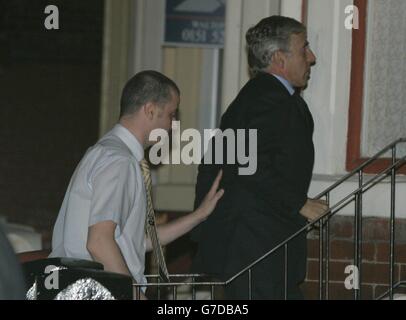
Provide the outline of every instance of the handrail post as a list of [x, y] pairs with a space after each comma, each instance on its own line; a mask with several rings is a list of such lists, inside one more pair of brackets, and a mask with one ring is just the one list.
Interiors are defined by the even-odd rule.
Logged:
[[157, 285], [157, 300], [161, 300], [161, 287], [160, 285], [161, 281], [159, 275], [157, 278], [158, 287]]
[[177, 285], [173, 285], [173, 300], [177, 300]]
[[288, 298], [288, 244], [287, 242], [284, 246], [284, 258], [285, 262], [284, 267], [284, 299], [287, 300]]
[[324, 288], [324, 238], [324, 234], [323, 230], [324, 226], [324, 219], [320, 219], [319, 224], [319, 300], [323, 300], [324, 298], [323, 290]]
[[[394, 269], [395, 255], [394, 251], [395, 231], [395, 209], [396, 179], [396, 169], [394, 166], [391, 171], [391, 193], [390, 216], [390, 300], [393, 300], [393, 296], [394, 274]], [[396, 161], [396, 144], [392, 148], [392, 166]]]
[[[329, 300], [329, 274], [330, 254], [330, 230], [329, 226], [330, 222], [330, 214], [329, 214], [326, 219], [326, 254], [325, 275], [326, 279], [325, 298], [327, 300]], [[326, 195], [326, 201], [329, 209], [330, 205], [330, 193], [329, 191]]]
[[359, 299], [361, 299], [362, 293], [362, 239], [363, 241], [362, 233], [363, 231], [362, 224], [363, 204], [362, 206], [363, 200], [363, 188], [362, 190], [363, 182], [363, 172], [361, 169], [358, 173], [359, 187], [361, 190], [358, 195], [357, 207], [358, 213], [357, 212], [358, 218], [358, 238], [357, 251], [358, 257], [357, 255], [358, 266], [357, 264], [358, 271], [358, 275], [359, 295]]
[[[359, 254], [360, 237], [359, 226], [359, 211], [360, 193], [362, 192], [357, 192], [355, 195], [355, 205], [354, 226], [354, 263], [357, 268], [358, 272], [360, 267]], [[360, 297], [360, 286], [359, 281], [354, 289], [354, 299], [359, 301]]]
[[252, 300], [252, 271], [251, 267], [248, 271], [248, 276], [249, 280], [247, 281], [249, 281], [248, 286], [249, 284], [249, 290], [248, 295], [249, 293], [248, 300]]
[[196, 291], [195, 278], [196, 277], [192, 276], [192, 300], [196, 300]]

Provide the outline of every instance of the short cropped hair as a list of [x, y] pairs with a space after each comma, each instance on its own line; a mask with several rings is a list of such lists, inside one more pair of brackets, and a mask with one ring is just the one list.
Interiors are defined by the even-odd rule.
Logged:
[[170, 79], [161, 73], [156, 71], [148, 70], [137, 73], [126, 84], [122, 92], [120, 103], [120, 118], [124, 116], [133, 114], [138, 111], [140, 107], [150, 102], [161, 106], [172, 100], [172, 91], [178, 95], [181, 93], [175, 82]]
[[248, 63], [251, 75], [255, 76], [257, 73], [262, 72], [271, 64], [272, 57], [276, 51], [288, 51], [290, 47], [290, 43], [291, 35], [296, 34], [300, 34], [306, 32], [306, 27], [301, 23], [294, 19], [282, 16], [271, 16], [261, 20], [258, 24], [248, 30], [246, 34], [248, 57]]

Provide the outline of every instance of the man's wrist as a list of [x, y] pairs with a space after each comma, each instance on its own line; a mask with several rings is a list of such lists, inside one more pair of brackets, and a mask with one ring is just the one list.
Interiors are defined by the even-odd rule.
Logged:
[[192, 214], [193, 216], [194, 214], [197, 224], [198, 224], [206, 220], [207, 218], [207, 216], [205, 216], [201, 208], [196, 209]]

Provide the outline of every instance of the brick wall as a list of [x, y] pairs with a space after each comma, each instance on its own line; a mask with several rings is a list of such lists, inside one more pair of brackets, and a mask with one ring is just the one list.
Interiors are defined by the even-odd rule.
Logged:
[[[361, 277], [361, 299], [375, 299], [388, 289], [387, 285], [389, 282], [389, 255], [390, 251], [389, 242], [389, 220], [381, 218], [364, 218], [363, 223], [363, 231]], [[352, 217], [339, 216], [332, 218], [331, 225], [330, 262], [330, 299], [353, 299], [355, 291], [346, 289], [344, 285], [344, 279], [350, 275], [344, 273], [346, 266], [354, 264], [353, 256], [354, 254], [354, 244], [353, 240], [354, 234]], [[308, 270], [305, 284], [302, 286], [307, 299], [318, 299], [319, 277], [319, 265], [318, 261], [319, 253], [319, 244], [318, 235], [311, 233], [308, 240]], [[395, 239], [396, 239], [395, 256], [395, 273], [394, 271], [395, 282], [406, 279], [406, 220], [396, 220]], [[398, 290], [397, 293], [405, 292], [403, 290]]]
[[0, 0], [0, 215], [6, 216], [9, 221], [31, 225], [44, 234], [45, 247], [49, 247], [50, 234], [63, 198], [67, 185], [75, 167], [88, 147], [98, 139], [102, 46], [103, 10], [103, 1], [98, 0], [76, 1], [55, 0], [50, 3], [58, 6], [60, 17], [60, 30], [46, 30], [43, 25], [45, 17], [44, 9], [50, 2], [42, 0]]

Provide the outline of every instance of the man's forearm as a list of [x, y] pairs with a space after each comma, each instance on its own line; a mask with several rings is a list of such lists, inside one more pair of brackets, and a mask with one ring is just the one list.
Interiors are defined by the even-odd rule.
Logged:
[[[106, 271], [127, 275], [131, 277], [131, 274], [120, 249], [114, 237], [116, 225], [113, 221], [103, 221], [89, 227], [88, 237], [86, 247], [93, 259], [98, 262], [102, 263]], [[146, 298], [142, 291], [134, 287], [133, 288], [133, 292], [134, 298], [146, 299]], [[134, 278], [132, 282], [135, 282]]]
[[[175, 240], [183, 235], [187, 233], [204, 220], [204, 219], [200, 214], [198, 210], [196, 211], [163, 225], [157, 226], [157, 231], [159, 239], [162, 245], [165, 245]], [[152, 250], [151, 240], [147, 237], [146, 246], [147, 251]]]
[[105, 238], [101, 238], [95, 243], [89, 245], [89, 251], [95, 261], [102, 263], [104, 265], [104, 269], [107, 271], [123, 274], [130, 276], [132, 276], [126, 264], [123, 256], [119, 247], [114, 239]]
[[[94, 244], [89, 244], [88, 247], [90, 253], [95, 261], [102, 263], [104, 266], [104, 270], [106, 271], [132, 276], [126, 264], [123, 256], [121, 251], [119, 247], [114, 239], [100, 239]], [[143, 292], [135, 287], [133, 287], [133, 295], [134, 299], [138, 299], [145, 300], [146, 298]], [[133, 282], [136, 283], [136, 282], [133, 278]]]

